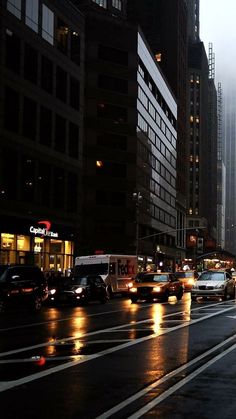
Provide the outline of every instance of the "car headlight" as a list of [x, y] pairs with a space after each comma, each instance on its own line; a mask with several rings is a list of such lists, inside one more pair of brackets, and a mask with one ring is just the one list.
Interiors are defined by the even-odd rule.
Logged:
[[49, 294], [52, 295], [54, 295], [56, 293], [56, 289], [51, 289], [50, 291], [49, 289]]
[[132, 288], [133, 287], [133, 283], [131, 282], [127, 284], [128, 289], [129, 288]]
[[224, 289], [225, 287], [225, 285], [223, 284], [218, 284], [214, 287], [220, 289]]
[[160, 292], [162, 288], [159, 286], [155, 286], [154, 288], [153, 286], [153, 291], [156, 292]]
[[187, 281], [188, 285], [193, 285], [194, 284], [194, 280], [195, 279], [191, 278]]
[[198, 285], [194, 284], [193, 283], [192, 289], [198, 289]]
[[131, 287], [130, 290], [130, 292], [134, 292], [133, 293], [137, 292], [137, 288], [135, 287]]
[[78, 294], [82, 293], [83, 292], [83, 288], [79, 287], [80, 288], [75, 289], [75, 293]]

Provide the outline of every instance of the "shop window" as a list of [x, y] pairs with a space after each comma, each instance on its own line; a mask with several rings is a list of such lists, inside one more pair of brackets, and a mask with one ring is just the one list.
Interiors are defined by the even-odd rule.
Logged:
[[17, 133], [19, 130], [19, 94], [14, 90], [9, 87], [5, 87], [4, 109], [4, 127], [9, 131]]
[[21, 235], [17, 235], [17, 250], [20, 251], [30, 251], [30, 237], [28, 236]]
[[68, 31], [69, 33], [68, 25], [63, 21], [59, 18], [58, 17], [57, 23], [56, 34], [57, 42], [57, 46], [60, 51], [66, 54], [68, 49]]
[[57, 66], [56, 73], [56, 97], [61, 100], [65, 102], [67, 101], [67, 74], [61, 67]]
[[42, 144], [50, 147], [52, 142], [52, 111], [42, 106], [40, 110], [40, 143]]
[[53, 91], [53, 62], [44, 56], [42, 56], [41, 65], [41, 85], [42, 89], [51, 94]]
[[71, 59], [75, 64], [80, 65], [80, 37], [78, 33], [74, 31], [71, 34], [71, 43], [70, 47], [71, 51]]
[[29, 81], [35, 84], [37, 84], [38, 66], [38, 54], [36, 49], [32, 47], [28, 44], [25, 44], [24, 59], [24, 77]]
[[38, 32], [38, 0], [26, 0], [26, 12], [25, 21], [26, 25], [36, 32]]
[[17, 17], [19, 19], [21, 19], [21, 0], [8, 0], [7, 3], [7, 10]]
[[5, 60], [7, 68], [19, 74], [20, 72], [20, 67], [21, 47], [21, 39], [10, 30], [6, 28], [6, 33]]
[[55, 122], [55, 150], [56, 150], [63, 153], [64, 151], [65, 153], [66, 143], [66, 119], [60, 116], [61, 115], [56, 115]]
[[23, 125], [22, 129], [23, 131], [23, 135], [27, 138], [34, 141], [36, 137], [37, 123], [37, 106], [36, 102], [26, 97], [24, 97], [23, 116]]
[[34, 253], [39, 253], [44, 251], [44, 239], [39, 237], [35, 237], [34, 240]]
[[71, 77], [70, 80], [70, 104], [74, 109], [79, 110], [80, 104], [80, 84], [78, 80], [73, 77]]
[[54, 14], [44, 3], [42, 6], [42, 37], [48, 42], [53, 45], [54, 41]]
[[64, 253], [64, 250], [63, 241], [59, 240], [51, 239], [50, 241], [49, 252], [52, 254], [60, 253]]
[[15, 238], [14, 234], [5, 233], [1, 233], [1, 249], [10, 250], [16, 250], [16, 245]]
[[68, 241], [66, 241], [64, 242], [65, 246], [65, 254], [71, 255], [72, 253], [73, 255], [73, 246], [72, 242]]

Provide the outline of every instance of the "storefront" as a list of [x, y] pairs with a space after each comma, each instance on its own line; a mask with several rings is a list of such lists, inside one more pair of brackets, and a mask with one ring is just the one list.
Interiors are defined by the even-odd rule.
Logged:
[[7, 223], [4, 229], [1, 225], [0, 240], [0, 264], [34, 264], [40, 267], [44, 271], [52, 271], [66, 273], [73, 267], [74, 247], [73, 232], [69, 229], [62, 226], [54, 225], [48, 220], [41, 220], [34, 222], [20, 220], [17, 226], [15, 220], [11, 224]]

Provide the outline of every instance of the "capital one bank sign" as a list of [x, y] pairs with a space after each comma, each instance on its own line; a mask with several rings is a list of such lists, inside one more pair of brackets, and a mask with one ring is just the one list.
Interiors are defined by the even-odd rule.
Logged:
[[30, 226], [29, 230], [31, 234], [38, 235], [45, 237], [49, 237], [58, 238], [58, 233], [50, 230], [51, 224], [51, 222], [49, 221], [40, 221], [37, 223], [41, 226]]

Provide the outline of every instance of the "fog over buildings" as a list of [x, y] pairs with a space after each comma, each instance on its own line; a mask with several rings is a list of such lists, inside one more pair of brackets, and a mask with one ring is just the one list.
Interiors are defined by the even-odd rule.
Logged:
[[223, 95], [222, 114], [222, 133], [223, 155], [226, 172], [225, 193], [226, 200], [225, 213], [225, 249], [235, 254], [236, 252], [236, 171], [236, 126], [235, 122], [236, 118], [236, 53], [235, 45], [236, 41], [236, 31], [235, 27], [236, 15], [235, 1], [231, 0], [226, 0], [223, 8], [221, 0], [202, 0], [200, 4], [200, 36], [205, 45], [207, 52], [209, 43], [213, 43], [213, 49], [215, 57], [215, 77], [216, 83], [221, 83]]

